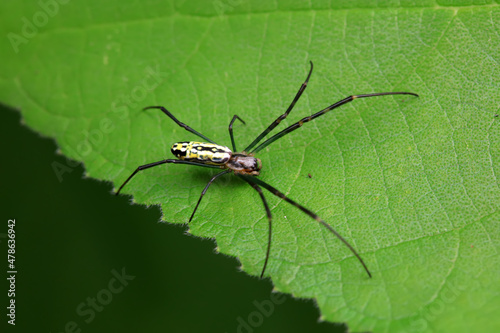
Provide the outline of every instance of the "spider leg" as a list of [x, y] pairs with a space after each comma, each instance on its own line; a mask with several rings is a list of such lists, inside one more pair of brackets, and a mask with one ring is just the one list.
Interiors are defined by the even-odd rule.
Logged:
[[165, 107], [161, 106], [151, 106], [143, 108], [143, 110], [154, 109], [158, 109], [160, 110], [173, 120], [176, 124], [188, 131], [202, 138], [207, 141], [215, 144], [215, 142], [210, 139], [202, 134], [193, 129], [187, 125], [181, 122], [170, 113]]
[[299, 209], [314, 219], [329, 230], [331, 232], [340, 240], [344, 243], [357, 258], [362, 265], [365, 270], [370, 278], [372, 277], [370, 272], [366, 265], [360, 256], [352, 246], [331, 226], [323, 220], [317, 215], [308, 209], [289, 198], [275, 188], [261, 180], [255, 177], [251, 177], [243, 175], [239, 176], [243, 178], [248, 181], [263, 187], [276, 196], [281, 198]]
[[280, 116], [265, 130], [247, 147], [244, 151], [248, 152], [250, 150], [257, 144], [271, 131], [283, 120], [286, 118], [293, 108], [296, 103], [299, 99], [306, 88], [311, 75], [313, 70], [313, 64], [310, 60], [310, 70], [308, 74], [306, 79], [299, 89], [296, 95], [288, 108], [285, 113]]
[[255, 148], [251, 153], [255, 153], [261, 150], [280, 138], [289, 133], [301, 127], [305, 123], [310, 121], [334, 109], [352, 101], [355, 99], [387, 95], [411, 95], [419, 97], [417, 94], [409, 92], [385, 92], [381, 93], [367, 94], [357, 95], [353, 95], [345, 98], [312, 115], [304, 118], [293, 124], [288, 127], [280, 132], [274, 135]]
[[124, 186], [140, 171], [153, 167], [163, 164], [169, 163], [194, 165], [203, 167], [214, 168], [221, 168], [225, 166], [215, 165], [211, 165], [199, 163], [188, 161], [173, 159], [167, 159], [160, 161], [151, 163], [139, 166], [125, 181], [120, 187], [118, 190], [114, 195], [118, 195]]
[[228, 128], [232, 144], [233, 152], [237, 152], [233, 135], [233, 124], [237, 118], [239, 120], [244, 124], [246, 124], [238, 115], [234, 115], [229, 125], [229, 128]]
[[261, 189], [257, 184], [253, 183], [246, 178], [247, 177], [239, 176], [244, 180], [256, 190], [259, 194], [263, 202], [266, 212], [268, 220], [269, 227], [268, 236], [268, 243], [265, 260], [263, 268], [260, 277], [262, 279], [266, 269], [268, 262], [270, 254], [272, 235], [272, 215], [264, 195]]
[[229, 169], [217, 174], [211, 178], [211, 179], [207, 184], [202, 192], [196, 205], [189, 220], [190, 223], [192, 220], [203, 197], [207, 191], [210, 185], [219, 177], [232, 171]]

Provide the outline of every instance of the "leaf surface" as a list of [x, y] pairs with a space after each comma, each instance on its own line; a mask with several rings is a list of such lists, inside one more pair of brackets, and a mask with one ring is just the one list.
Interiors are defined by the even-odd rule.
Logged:
[[[264, 165], [260, 178], [320, 215], [361, 252], [374, 276], [369, 280], [354, 256], [332, 234], [294, 207], [266, 193], [274, 218], [272, 252], [267, 272], [278, 291], [316, 299], [324, 320], [347, 323], [352, 331], [399, 332], [490, 332], [500, 329], [499, 312], [500, 168], [499, 81], [500, 9], [496, 2], [476, 5], [468, 1], [424, 1], [380, 2], [356, 1], [333, 3], [217, 1], [164, 2], [146, 1], [72, 2], [45, 9], [34, 3], [18, 1], [1, 3], [2, 58], [0, 84], [0, 101], [20, 109], [27, 125], [43, 134], [55, 138], [63, 154], [84, 164], [89, 177], [112, 182], [117, 188], [137, 166], [171, 157], [170, 147], [173, 142], [200, 139], [176, 125], [158, 110], [139, 111], [147, 105], [164, 105], [182, 121], [220, 144], [230, 146], [227, 125], [235, 113], [247, 122], [234, 124], [237, 147], [242, 149], [287, 108], [307, 74], [309, 59], [316, 65], [307, 90], [287, 120], [277, 130], [350, 95], [386, 91], [412, 91], [421, 97], [385, 97], [357, 100], [307, 124], [258, 153]], [[267, 245], [267, 219], [260, 199], [254, 189], [228, 174], [211, 186], [189, 228], [192, 235], [216, 238], [219, 252], [238, 257], [246, 273], [260, 275]], [[139, 173], [123, 190], [141, 204], [161, 205], [165, 222], [186, 223], [205, 183], [215, 174], [214, 170], [168, 164]]]

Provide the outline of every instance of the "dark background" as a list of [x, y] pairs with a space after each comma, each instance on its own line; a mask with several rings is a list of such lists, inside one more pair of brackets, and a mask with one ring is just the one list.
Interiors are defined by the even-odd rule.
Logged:
[[[1, 184], [2, 217], [0, 231], [1, 264], [2, 280], [1, 289], [2, 327], [8, 326], [9, 331], [28, 332], [89, 332], [314, 332], [345, 332], [346, 326], [318, 322], [319, 312], [313, 301], [293, 299], [290, 295], [282, 296], [284, 303], [275, 306], [269, 317], [261, 313], [253, 302], [270, 305], [272, 286], [270, 280], [260, 280], [238, 270], [239, 263], [236, 259], [214, 253], [215, 243], [210, 240], [184, 235], [185, 226], [160, 223], [160, 208], [131, 205], [127, 196], [112, 196], [112, 184], [85, 178], [83, 165], [76, 166], [59, 181], [53, 169], [52, 163], [68, 164], [64, 156], [56, 154], [57, 146], [53, 139], [42, 137], [21, 124], [20, 112], [0, 106], [1, 143], [2, 147]], [[5, 276], [7, 269], [7, 219], [16, 219], [16, 326], [7, 325], [6, 309], [8, 285]], [[106, 304], [92, 315], [88, 301], [98, 296]], [[114, 278], [113, 270], [135, 277], [124, 286]], [[249, 323], [249, 316], [255, 326], [242, 327], [241, 320]], [[84, 315], [76, 313], [80, 305]]]

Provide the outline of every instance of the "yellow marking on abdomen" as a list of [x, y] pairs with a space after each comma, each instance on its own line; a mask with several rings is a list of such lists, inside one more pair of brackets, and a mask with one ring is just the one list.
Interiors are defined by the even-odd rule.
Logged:
[[190, 142], [182, 142], [174, 143], [171, 148], [172, 153], [178, 158], [182, 160], [193, 161], [206, 164], [223, 165], [228, 162], [232, 155], [232, 151], [227, 147], [211, 143], [197, 142], [192, 141]]

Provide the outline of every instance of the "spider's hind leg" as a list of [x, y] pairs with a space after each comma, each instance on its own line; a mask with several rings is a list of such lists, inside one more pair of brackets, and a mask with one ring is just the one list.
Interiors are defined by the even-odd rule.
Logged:
[[215, 144], [215, 142], [210, 139], [202, 134], [193, 129], [187, 125], [181, 122], [171, 113], [164, 107], [162, 106], [151, 106], [143, 108], [143, 110], [154, 109], [158, 109], [160, 110], [169, 117], [178, 125], [188, 131], [202, 138], [207, 141]]
[[119, 188], [115, 195], [118, 195], [124, 186], [140, 171], [154, 167], [159, 165], [168, 163], [181, 164], [193, 165], [198, 166], [210, 168], [221, 168], [221, 166], [215, 165], [211, 165], [194, 162], [174, 159], [168, 159], [160, 161], [151, 163], [139, 166], [124, 182]]

